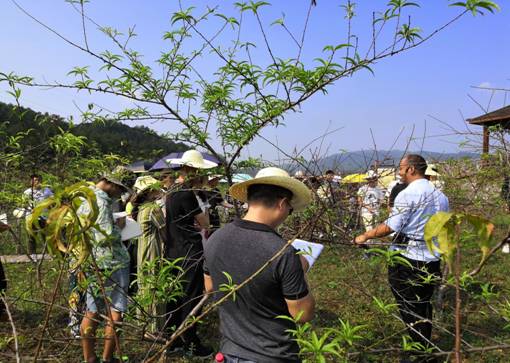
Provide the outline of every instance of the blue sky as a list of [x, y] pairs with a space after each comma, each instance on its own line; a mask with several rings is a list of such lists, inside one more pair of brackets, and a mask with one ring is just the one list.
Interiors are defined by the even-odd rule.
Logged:
[[[330, 154], [343, 150], [369, 149], [373, 147], [372, 133], [378, 149], [389, 148], [399, 133], [404, 130], [395, 148], [403, 148], [414, 129], [414, 137], [425, 136], [424, 149], [442, 152], [457, 151], [462, 138], [458, 136], [437, 136], [452, 133], [439, 119], [457, 129], [466, 130], [463, 119], [479, 115], [483, 111], [468, 97], [468, 93], [484, 106], [488, 105], [490, 93], [470, 88], [479, 84], [510, 88], [510, 48], [507, 43], [510, 32], [510, 14], [505, 2], [500, 1], [501, 12], [474, 17], [469, 14], [423, 45], [407, 52], [381, 61], [373, 66], [375, 74], [360, 72], [331, 86], [327, 95], [318, 94], [304, 104], [299, 113], [287, 114], [283, 127], [264, 130], [263, 136], [287, 152], [305, 145], [328, 130], [342, 129], [309, 148], [320, 148], [322, 154]], [[0, 6], [0, 50], [0, 71], [31, 75], [38, 79], [72, 81], [65, 75], [75, 65], [96, 65], [89, 56], [69, 46], [25, 15], [10, 1], [4, 0]], [[171, 14], [177, 7], [177, 1], [93, 1], [86, 5], [86, 12], [99, 23], [123, 30], [134, 24], [139, 35], [132, 45], [149, 61], [155, 59], [165, 44], [161, 39], [163, 32], [169, 29]], [[346, 39], [347, 27], [341, 6], [345, 1], [318, 0], [318, 6], [312, 10], [303, 52], [304, 63], [310, 64], [319, 56], [324, 45], [344, 43]], [[73, 91], [57, 90], [25, 89], [22, 98], [23, 105], [42, 111], [78, 117], [77, 103], [82, 108], [92, 100], [115, 110], [130, 105], [126, 99], [94, 96]], [[296, 55], [297, 49], [282, 28], [268, 25], [284, 13], [287, 26], [298, 35], [302, 29], [309, 2], [305, 0], [279, 1], [261, 11], [263, 21], [268, 27], [267, 35], [277, 55], [283, 58]], [[62, 0], [37, 1], [19, 0], [20, 4], [38, 18], [74, 41], [83, 43], [80, 16]], [[411, 9], [412, 22], [427, 34], [456, 15], [461, 9], [448, 7], [448, 0], [420, 1], [421, 9]], [[386, 1], [363, 1], [357, 3], [351, 30], [358, 35], [361, 50], [371, 41], [371, 12], [383, 9]], [[259, 139], [250, 146], [244, 155], [261, 156], [269, 160], [276, 160], [279, 154], [266, 141]], [[89, 23], [87, 36], [92, 49], [100, 51], [111, 47], [109, 42]], [[218, 5], [228, 14], [235, 14], [230, 1], [183, 1], [185, 6], [194, 5], [201, 9], [206, 5]], [[241, 38], [258, 42], [262, 39], [252, 18], [245, 23]], [[198, 67], [206, 73], [221, 63], [211, 55], [200, 59]], [[160, 133], [178, 130], [176, 124], [168, 123], [146, 123]], [[261, 43], [254, 55], [256, 62], [266, 64], [270, 60]], [[498, 93], [492, 98], [491, 109], [504, 106], [504, 94]], [[212, 22], [201, 29], [211, 35], [217, 23]], [[217, 41], [226, 45], [232, 34], [226, 34]], [[12, 102], [8, 95], [0, 93], [0, 101]], [[421, 148], [421, 140], [416, 140], [413, 148]], [[190, 49], [199, 42], [191, 40]], [[383, 40], [389, 41], [390, 31]]]

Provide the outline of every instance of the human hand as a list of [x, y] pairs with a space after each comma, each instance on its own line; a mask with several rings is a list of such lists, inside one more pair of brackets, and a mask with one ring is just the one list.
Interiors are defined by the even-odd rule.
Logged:
[[121, 229], [123, 229], [125, 227], [126, 223], [126, 217], [121, 217], [116, 220], [116, 222], [117, 226]]
[[365, 235], [366, 234], [363, 234], [356, 237], [355, 236], [354, 242], [356, 245], [361, 246], [365, 245], [368, 239]]

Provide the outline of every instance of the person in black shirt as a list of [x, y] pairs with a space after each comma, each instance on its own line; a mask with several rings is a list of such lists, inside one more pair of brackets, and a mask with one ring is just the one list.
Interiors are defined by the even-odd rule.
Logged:
[[290, 177], [283, 169], [271, 168], [262, 169], [254, 179], [233, 185], [230, 189], [230, 194], [235, 198], [248, 204], [248, 211], [244, 218], [228, 224], [212, 235], [205, 246], [204, 276], [206, 291], [211, 292], [216, 291], [215, 298], [221, 298], [226, 293], [219, 291], [221, 286], [229, 283], [226, 273], [235, 284], [242, 284], [272, 258], [275, 260], [243, 287], [235, 292], [235, 297], [230, 298], [219, 306], [220, 326], [222, 335], [221, 350], [225, 358], [225, 363], [236, 362], [292, 363], [301, 361], [299, 357], [299, 347], [288, 330], [297, 328], [292, 321], [276, 318], [282, 315], [291, 316], [302, 323], [313, 319], [315, 304], [315, 300], [307, 285], [305, 275], [308, 265], [292, 246], [285, 247], [287, 243], [275, 230], [295, 210], [304, 209], [311, 200], [310, 190], [301, 182]]
[[[2, 264], [0, 259], [0, 296], [3, 296], [7, 287], [7, 282], [3, 268]], [[6, 231], [10, 228], [9, 225], [2, 222], [0, 222], [0, 232]], [[0, 318], [3, 318], [2, 317], [5, 312], [5, 306], [2, 300], [0, 300]]]
[[407, 184], [404, 183], [399, 181], [398, 183], [394, 185], [390, 192], [390, 194], [388, 200], [388, 207], [390, 211], [394, 206], [394, 202], [398, 194], [402, 191], [407, 187]]
[[[202, 237], [199, 230], [209, 228], [208, 216], [200, 208], [194, 189], [196, 180], [201, 178], [196, 175], [198, 169], [208, 169], [216, 166], [216, 164], [203, 159], [202, 155], [196, 150], [189, 150], [183, 154], [182, 158], [169, 160], [168, 163], [182, 165], [174, 190], [167, 196], [165, 205], [166, 213], [167, 238], [165, 248], [165, 257], [172, 260], [182, 258], [180, 265], [183, 272], [179, 274], [183, 295], [167, 303], [167, 312], [169, 316], [166, 326], [170, 334], [183, 323], [199, 301], [204, 291], [203, 268], [203, 252]], [[173, 344], [172, 350], [176, 351], [183, 348], [193, 355], [200, 357], [207, 357], [213, 353], [212, 349], [203, 345], [196, 332], [196, 328], [192, 327], [181, 336], [182, 339]]]
[[208, 210], [210, 227], [209, 230], [209, 237], [213, 233], [220, 228], [221, 224], [219, 213], [217, 207], [222, 205], [224, 202], [223, 196], [217, 186], [221, 176], [214, 176], [210, 177], [207, 183], [207, 189], [201, 190], [197, 193], [199, 197], [203, 202], [209, 206]]

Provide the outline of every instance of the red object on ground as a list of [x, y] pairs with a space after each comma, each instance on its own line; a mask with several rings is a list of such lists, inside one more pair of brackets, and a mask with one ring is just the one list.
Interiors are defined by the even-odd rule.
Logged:
[[215, 361], [219, 363], [224, 362], [224, 355], [220, 352], [218, 352], [215, 356]]

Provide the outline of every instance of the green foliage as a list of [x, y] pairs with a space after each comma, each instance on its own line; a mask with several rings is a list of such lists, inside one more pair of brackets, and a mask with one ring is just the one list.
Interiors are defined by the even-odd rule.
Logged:
[[355, 342], [364, 338], [357, 333], [367, 327], [363, 325], [352, 326], [348, 321], [344, 321], [340, 319], [340, 328], [332, 331], [336, 333], [336, 338], [341, 342], [345, 342], [348, 346], [352, 346]]
[[474, 16], [479, 15], [484, 15], [484, 10], [492, 13], [496, 10], [501, 10], [498, 4], [494, 2], [490, 1], [478, 0], [468, 0], [465, 2], [455, 2], [449, 6], [455, 6], [462, 7], [471, 12]]
[[[12, 157], [11, 162], [21, 162], [19, 151], [24, 152], [23, 160], [32, 168], [37, 170], [48, 169], [57, 154], [66, 155], [75, 157], [79, 154], [90, 159], [106, 154], [117, 154], [132, 160], [145, 159], [151, 159], [174, 152], [187, 150], [187, 146], [181, 143], [176, 143], [167, 136], [158, 135], [155, 131], [143, 126], [131, 127], [122, 123], [100, 117], [89, 110], [84, 114], [84, 118], [93, 121], [74, 125], [57, 115], [44, 114], [36, 112], [31, 109], [9, 105], [0, 102], [0, 150]], [[123, 110], [118, 116], [121, 120], [143, 116], [148, 113], [141, 108]]]
[[420, 36], [421, 29], [417, 27], [411, 27], [411, 26], [407, 24], [403, 24], [401, 29], [398, 33], [398, 36], [399, 35], [408, 42], [412, 43], [416, 41], [416, 39], [422, 39], [421, 34]]
[[375, 296], [373, 296], [373, 301], [375, 306], [382, 312], [386, 315], [388, 315], [395, 311], [398, 305], [394, 303], [387, 303], [383, 300], [378, 298]]
[[236, 299], [236, 294], [237, 284], [234, 283], [232, 278], [231, 275], [224, 271], [222, 271], [222, 274], [226, 277], [227, 281], [227, 283], [223, 283], [219, 285], [219, 291], [221, 291], [227, 293], [227, 294], [232, 292], [232, 300], [235, 301]]
[[425, 352], [430, 352], [432, 348], [426, 348], [422, 343], [414, 341], [408, 336], [407, 335], [403, 335], [401, 344], [402, 346], [402, 350], [406, 352], [414, 352], [418, 351]]
[[172, 260], [168, 260], [163, 258], [159, 258], [154, 260], [144, 262], [137, 274], [137, 279], [132, 283], [137, 284], [142, 288], [139, 289], [135, 299], [137, 303], [141, 308], [146, 310], [150, 306], [156, 303], [163, 303], [172, 301], [176, 301], [179, 297], [183, 296], [182, 282], [181, 275], [184, 272], [180, 265], [183, 259], [179, 258]]
[[388, 249], [374, 248], [370, 248], [369, 251], [374, 254], [380, 256], [388, 266], [395, 266], [396, 264], [400, 264], [411, 267], [411, 266], [410, 262], [406, 259], [402, 257], [401, 252], [397, 250], [396, 251]]
[[86, 144], [86, 137], [82, 136], [77, 136], [68, 131], [66, 131], [59, 127], [60, 133], [50, 138], [49, 142], [51, 146], [57, 154], [64, 154], [79, 155]]
[[354, 326], [348, 321], [339, 320], [340, 326], [337, 328], [327, 328], [321, 333], [312, 329], [311, 323], [298, 324], [302, 314], [301, 312], [295, 319], [288, 316], [279, 316], [276, 318], [290, 321], [296, 324], [296, 329], [289, 329], [288, 332], [292, 334], [295, 340], [300, 346], [300, 354], [304, 362], [328, 362], [332, 360], [342, 362], [348, 362], [346, 353], [349, 349], [354, 347], [355, 343], [364, 338], [358, 333], [367, 327], [364, 325], [358, 325]]
[[460, 230], [461, 224], [467, 225], [474, 229], [475, 239], [482, 253], [481, 261], [485, 260], [489, 254], [492, 234], [495, 226], [489, 221], [481, 217], [462, 213], [438, 212], [429, 219], [425, 227], [424, 238], [427, 244], [428, 249], [433, 252], [436, 251], [442, 254], [444, 259], [451, 268], [457, 247], [461, 239]]
[[[98, 212], [95, 194], [88, 184], [84, 183], [79, 183], [68, 187], [38, 204], [34, 209], [32, 214], [28, 217], [27, 224], [28, 233], [40, 240], [44, 239], [52, 255], [57, 258], [61, 258], [65, 255], [70, 255], [73, 259], [72, 267], [73, 269], [81, 265], [87, 258], [91, 251], [91, 242], [93, 238], [91, 228], [94, 227]], [[78, 215], [78, 210], [85, 201], [90, 207], [90, 212], [85, 215]], [[41, 218], [47, 218], [46, 224], [43, 228], [39, 223]]]

